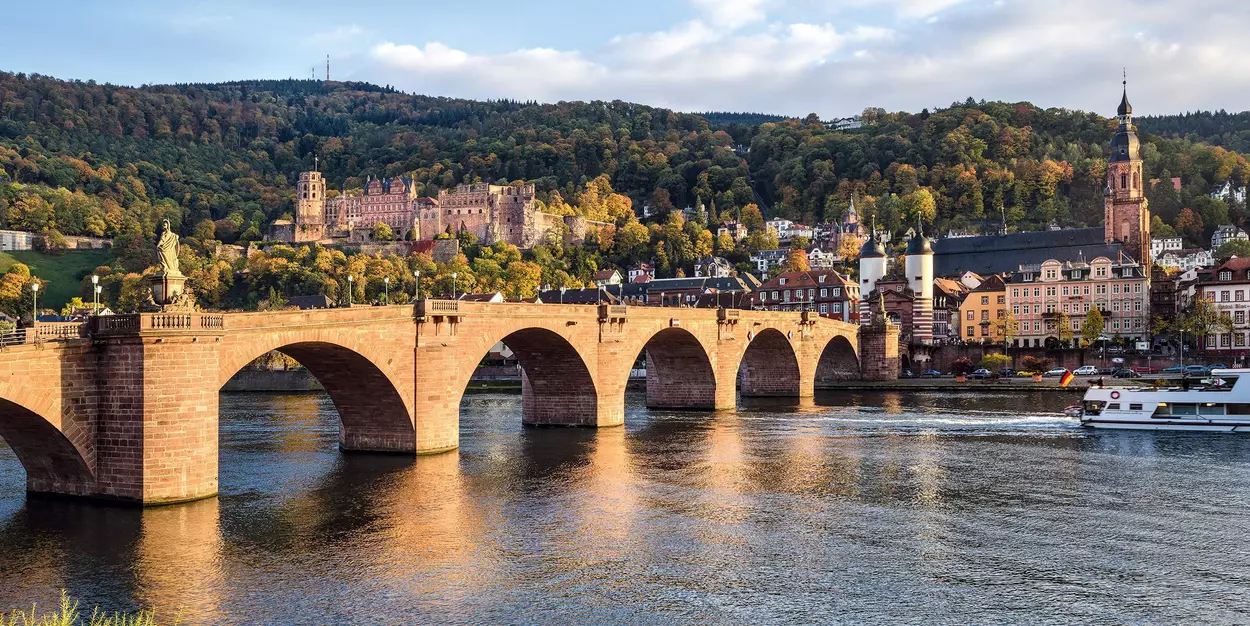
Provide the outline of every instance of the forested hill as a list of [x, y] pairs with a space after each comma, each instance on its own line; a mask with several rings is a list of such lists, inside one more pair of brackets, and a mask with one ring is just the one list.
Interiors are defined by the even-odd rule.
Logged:
[[[1076, 226], [1100, 223], [1102, 179], [1118, 94], [1109, 93], [1107, 110], [1095, 113], [1038, 108], [1026, 103], [969, 102], [918, 114], [865, 111], [862, 130], [835, 132], [812, 116], [799, 120], [749, 114], [689, 114], [619, 101], [542, 104], [502, 101], [484, 102], [406, 94], [375, 85], [293, 80], [155, 86], [132, 88], [0, 72], [0, 226], [113, 236], [124, 232], [150, 238], [160, 218], [168, 217], [185, 233], [212, 219], [219, 240], [259, 239], [270, 221], [290, 213], [296, 173], [313, 167], [315, 156], [334, 189], [361, 187], [365, 176], [411, 176], [426, 196], [463, 182], [534, 181], [546, 203], [577, 198], [586, 182], [606, 174], [615, 191], [662, 210], [704, 202], [730, 217], [750, 203], [761, 203], [766, 215], [813, 221], [838, 218], [852, 197], [887, 228], [904, 229], [921, 212], [941, 230], [972, 228], [1006, 219], [1013, 229], [1055, 224]], [[1162, 135], [1143, 137], [1148, 178], [1182, 178], [1183, 191], [1155, 190], [1151, 208], [1170, 224], [1183, 207], [1193, 207], [1203, 224], [1185, 224], [1195, 241], [1219, 223], [1245, 218], [1245, 209], [1204, 201], [1210, 183], [1228, 178], [1250, 179], [1244, 156], [1175, 136], [1245, 137], [1245, 117], [1230, 116], [1209, 127], [1151, 117], [1142, 126]]]
[[1231, 113], [1221, 110], [1215, 112], [1201, 111], [1176, 115], [1150, 116], [1138, 119], [1140, 126], [1149, 132], [1170, 137], [1182, 137], [1192, 140], [1220, 146], [1245, 154], [1250, 154], [1250, 111]]

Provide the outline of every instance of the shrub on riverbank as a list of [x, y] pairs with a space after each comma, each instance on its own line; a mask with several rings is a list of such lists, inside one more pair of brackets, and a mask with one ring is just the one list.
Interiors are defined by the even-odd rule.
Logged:
[[90, 616], [84, 617], [79, 610], [79, 602], [71, 599], [66, 592], [62, 591], [60, 604], [57, 610], [40, 614], [38, 606], [32, 604], [30, 611], [14, 610], [7, 614], [0, 614], [0, 626], [160, 626], [153, 611], [141, 611], [135, 614], [105, 613], [96, 607]]

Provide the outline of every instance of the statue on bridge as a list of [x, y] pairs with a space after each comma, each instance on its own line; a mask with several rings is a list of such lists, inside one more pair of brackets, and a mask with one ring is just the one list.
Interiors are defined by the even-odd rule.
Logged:
[[151, 289], [151, 295], [142, 309], [146, 311], [177, 311], [182, 312], [198, 310], [192, 294], [184, 290], [187, 278], [179, 270], [178, 250], [180, 238], [173, 231], [169, 220], [163, 220], [162, 229], [156, 245], [160, 271], [148, 278]]
[[179, 237], [172, 230], [169, 220], [165, 219], [162, 224], [162, 231], [157, 243], [157, 247], [161, 269], [161, 274], [165, 276], [180, 276], [178, 255]]

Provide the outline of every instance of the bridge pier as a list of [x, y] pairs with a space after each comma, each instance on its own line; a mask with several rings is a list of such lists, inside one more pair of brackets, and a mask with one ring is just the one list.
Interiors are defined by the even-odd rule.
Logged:
[[138, 316], [126, 316], [135, 327], [114, 329], [97, 342], [99, 367], [96, 433], [96, 462], [97, 496], [146, 505], [174, 503], [215, 496], [218, 490], [218, 342], [222, 334], [218, 323], [216, 330], [199, 325], [182, 328], [141, 328]]

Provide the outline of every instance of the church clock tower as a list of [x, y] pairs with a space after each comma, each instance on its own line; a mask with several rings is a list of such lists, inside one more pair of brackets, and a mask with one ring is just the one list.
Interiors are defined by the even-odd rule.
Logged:
[[1152, 262], [1150, 256], [1151, 252], [1150, 217], [1143, 187], [1143, 167], [1140, 155], [1140, 145], [1132, 120], [1132, 108], [1128, 100], [1125, 80], [1123, 97], [1117, 111], [1119, 125], [1111, 143], [1111, 156], [1108, 163], [1107, 180], [1105, 191], [1105, 216], [1104, 229], [1106, 242], [1120, 242], [1128, 255], [1142, 264], [1148, 273]]

